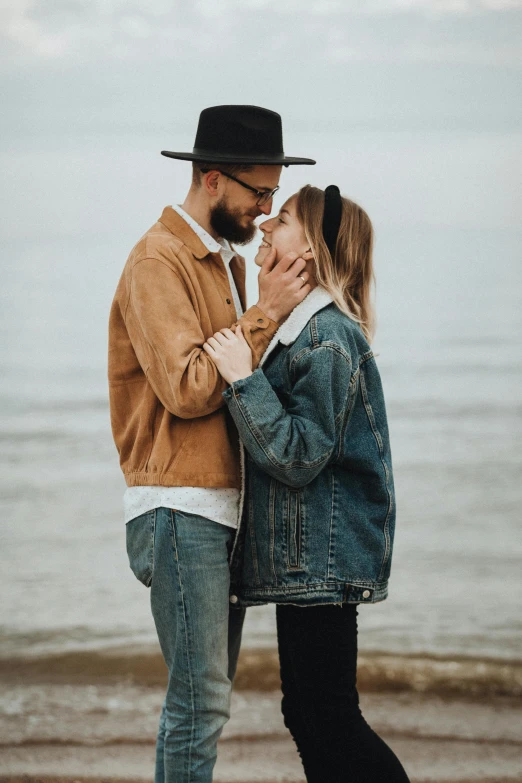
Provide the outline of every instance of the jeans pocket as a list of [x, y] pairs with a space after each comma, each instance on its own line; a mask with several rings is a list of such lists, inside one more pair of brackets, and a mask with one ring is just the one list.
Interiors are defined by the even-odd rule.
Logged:
[[156, 515], [156, 511], [152, 510], [133, 519], [126, 523], [126, 546], [130, 567], [137, 579], [147, 587], [151, 587], [154, 563], [154, 542]]

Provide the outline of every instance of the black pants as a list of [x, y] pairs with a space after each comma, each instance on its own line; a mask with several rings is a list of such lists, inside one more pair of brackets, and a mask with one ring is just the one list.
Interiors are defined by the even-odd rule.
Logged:
[[357, 648], [357, 609], [355, 604], [303, 607], [288, 605], [278, 605], [276, 615], [283, 696], [282, 707], [285, 724], [292, 734], [301, 757], [308, 783], [410, 783], [401, 764], [391, 749], [370, 727], [361, 714], [356, 682]]

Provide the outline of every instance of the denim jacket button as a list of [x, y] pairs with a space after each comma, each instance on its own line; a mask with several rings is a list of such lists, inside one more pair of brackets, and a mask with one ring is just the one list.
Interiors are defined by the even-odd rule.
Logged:
[[231, 595], [229, 599], [230, 603], [235, 604], [238, 602], [238, 597], [235, 595]]
[[362, 594], [362, 597], [365, 598], [369, 598], [371, 593], [370, 592], [369, 590], [364, 590]]

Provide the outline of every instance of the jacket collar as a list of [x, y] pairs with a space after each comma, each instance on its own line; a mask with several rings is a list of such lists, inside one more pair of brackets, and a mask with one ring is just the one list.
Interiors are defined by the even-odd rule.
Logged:
[[320, 310], [333, 302], [331, 295], [322, 286], [316, 286], [300, 304], [295, 307], [286, 320], [278, 329], [268, 346], [260, 361], [259, 366], [263, 365], [270, 353], [274, 350], [278, 343], [285, 345], [289, 345], [294, 342], [313, 316]]
[[200, 260], [208, 256], [210, 252], [201, 239], [182, 217], [170, 206], [165, 207], [159, 220], [162, 224], [185, 244], [196, 258]]
[[[207, 248], [204, 242], [182, 216], [174, 209], [170, 206], [164, 207], [164, 209], [159, 221], [161, 223], [188, 247], [196, 259], [200, 260], [210, 255], [218, 256], [221, 258], [219, 251], [215, 253]], [[246, 293], [245, 284], [246, 280], [245, 265], [243, 257], [237, 254], [233, 247], [229, 245], [234, 254], [230, 261], [230, 265], [236, 284], [240, 300], [243, 310], [246, 310]]]
[[235, 251], [227, 240], [223, 239], [219, 241], [215, 239], [187, 213], [178, 205], [172, 206], [173, 211], [180, 215], [202, 241], [208, 252], [215, 254], [218, 252], [227, 264], [233, 256], [237, 255]]

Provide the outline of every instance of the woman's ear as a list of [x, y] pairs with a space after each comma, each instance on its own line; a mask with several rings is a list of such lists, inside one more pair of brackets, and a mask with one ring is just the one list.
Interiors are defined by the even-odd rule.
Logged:
[[312, 260], [314, 257], [312, 252], [310, 248], [300, 255], [305, 261]]

